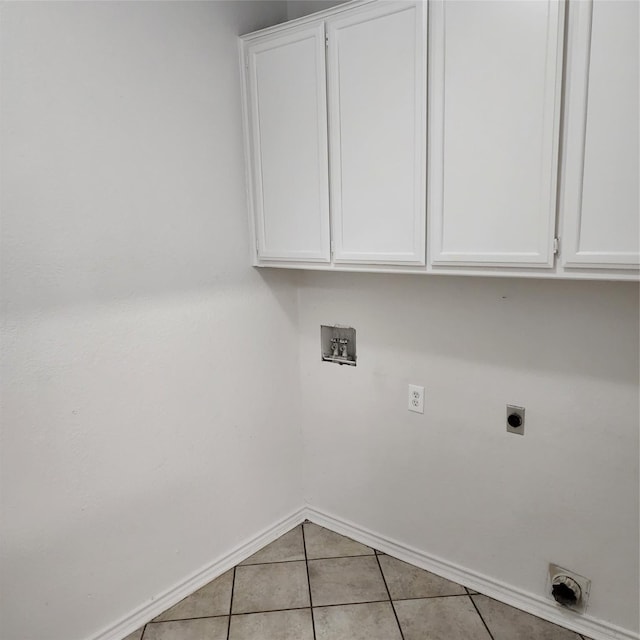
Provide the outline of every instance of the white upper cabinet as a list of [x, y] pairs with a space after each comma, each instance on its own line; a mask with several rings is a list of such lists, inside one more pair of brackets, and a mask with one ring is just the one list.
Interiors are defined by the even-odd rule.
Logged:
[[570, 5], [568, 65], [567, 69], [564, 177], [561, 200], [564, 217], [562, 240], [562, 263], [569, 268], [579, 267], [619, 269], [638, 268], [640, 243], [639, 162], [639, 3], [634, 1], [607, 0], [584, 0]]
[[324, 24], [319, 23], [248, 42], [243, 47], [249, 170], [251, 189], [250, 197], [258, 259], [315, 262], [330, 261], [325, 56]]
[[355, 0], [241, 37], [244, 121], [254, 265], [331, 270], [636, 280], [640, 275], [639, 128], [639, 0]]
[[328, 60], [329, 133], [332, 228], [335, 263], [425, 265], [426, 98], [426, 2], [387, 2], [362, 7], [327, 20]]
[[430, 5], [430, 54], [429, 203], [431, 264], [455, 266], [552, 267], [554, 262], [554, 241], [564, 18], [564, 3], [560, 1], [526, 0], [509, 2], [490, 0], [431, 0]]

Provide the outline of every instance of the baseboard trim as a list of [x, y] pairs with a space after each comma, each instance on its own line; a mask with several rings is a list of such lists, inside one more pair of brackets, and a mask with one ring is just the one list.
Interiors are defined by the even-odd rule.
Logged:
[[383, 536], [349, 521], [308, 505], [303, 517], [317, 524], [384, 552], [397, 558], [463, 585], [480, 593], [586, 636], [594, 640], [640, 640], [639, 634], [585, 614], [580, 615], [562, 608], [554, 602], [454, 564]]
[[121, 640], [141, 627], [170, 607], [227, 571], [302, 522], [306, 516], [306, 508], [301, 508], [273, 524], [251, 538], [242, 542], [228, 553], [220, 557], [209, 564], [140, 606], [113, 624], [105, 628], [96, 635], [92, 636], [90, 640]]
[[307, 505], [297, 510], [241, 543], [227, 553], [150, 600], [90, 638], [90, 640], [121, 640], [184, 598], [224, 573], [302, 522], [306, 519], [407, 562], [465, 586], [497, 600], [582, 634], [594, 640], [640, 640], [640, 635], [589, 615], [579, 615], [563, 609], [551, 601], [452, 563], [386, 537], [345, 519]]

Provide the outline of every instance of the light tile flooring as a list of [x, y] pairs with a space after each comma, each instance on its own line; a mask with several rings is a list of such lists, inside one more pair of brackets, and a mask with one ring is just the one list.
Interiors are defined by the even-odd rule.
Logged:
[[307, 521], [290, 531], [237, 566], [169, 609], [124, 640], [581, 640], [582, 636], [510, 607]]

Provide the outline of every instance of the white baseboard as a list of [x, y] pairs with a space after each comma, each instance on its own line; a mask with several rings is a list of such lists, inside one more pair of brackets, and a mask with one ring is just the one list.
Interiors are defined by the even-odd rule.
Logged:
[[140, 606], [116, 622], [110, 625], [91, 638], [91, 640], [121, 640], [184, 598], [235, 566], [300, 523], [306, 518], [306, 508], [301, 508], [265, 529], [252, 538], [241, 543], [232, 550]]
[[255, 536], [243, 542], [227, 553], [150, 600], [93, 636], [89, 640], [121, 640], [181, 600], [238, 564], [306, 519], [421, 568], [470, 588], [504, 603], [582, 634], [593, 640], [640, 640], [640, 635], [587, 615], [580, 615], [561, 608], [551, 601], [454, 564], [388, 538], [346, 520], [310, 506], [299, 509], [265, 529]]
[[592, 617], [587, 614], [577, 614], [562, 608], [554, 602], [483, 575], [474, 572], [383, 536], [349, 521], [329, 514], [309, 505], [304, 512], [304, 517], [317, 524], [379, 550], [399, 559], [455, 582], [509, 605], [584, 635], [594, 640], [640, 640], [640, 634]]

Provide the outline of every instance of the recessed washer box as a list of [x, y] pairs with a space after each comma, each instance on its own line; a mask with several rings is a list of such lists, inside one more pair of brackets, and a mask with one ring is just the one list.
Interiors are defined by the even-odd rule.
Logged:
[[323, 361], [353, 366], [356, 366], [356, 330], [351, 327], [340, 325], [321, 325], [321, 355]]

